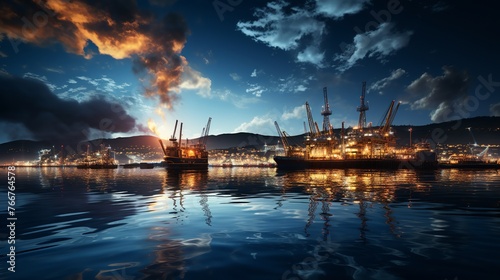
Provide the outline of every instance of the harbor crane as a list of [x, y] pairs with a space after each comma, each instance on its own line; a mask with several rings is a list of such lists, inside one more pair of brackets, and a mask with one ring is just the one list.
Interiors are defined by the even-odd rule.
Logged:
[[311, 137], [317, 137], [318, 133], [319, 135], [319, 130], [317, 130], [317, 126], [316, 126], [314, 121], [312, 115], [311, 109], [308, 102], [305, 103], [309, 127], [309, 132]]
[[287, 136], [286, 132], [281, 130], [277, 122], [276, 120], [274, 123], [277, 130], [279, 136], [283, 145], [283, 147], [286, 155], [288, 152], [288, 150], [290, 146], [286, 134]]
[[206, 127], [203, 128], [201, 137], [200, 138], [199, 145], [206, 147], [206, 145], [208, 138], [211, 122], [211, 117], [209, 117]]
[[365, 112], [370, 109], [369, 108], [368, 104], [365, 104], [366, 86], [366, 82], [363, 82], [362, 87], [362, 93], [360, 97], [360, 105], [361, 106], [357, 107], [357, 111], [360, 112], [358, 124], [358, 127], [361, 131], [366, 125], [366, 114]]
[[323, 115], [323, 133], [329, 133], [333, 130], [331, 125], [330, 122], [329, 116], [332, 115], [332, 112], [329, 105], [327, 93], [327, 87], [325, 87], [323, 88], [324, 98], [324, 105], [321, 115]]
[[394, 105], [395, 101], [393, 100], [390, 105], [385, 115], [383, 120], [380, 125], [380, 135], [385, 136], [389, 131], [396, 114], [401, 103], [402, 102], [398, 102], [398, 103], [395, 109], [394, 110]]

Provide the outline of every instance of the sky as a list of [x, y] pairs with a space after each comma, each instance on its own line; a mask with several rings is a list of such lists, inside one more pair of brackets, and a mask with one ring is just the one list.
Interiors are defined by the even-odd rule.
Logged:
[[21, 139], [63, 141], [150, 134], [166, 138], [172, 134], [176, 119], [183, 123], [183, 138], [198, 138], [211, 116], [210, 135], [245, 132], [276, 136], [275, 121], [290, 135], [302, 134], [307, 118], [304, 103], [309, 103], [315, 120], [321, 128], [323, 117], [320, 113], [324, 105], [323, 87], [326, 87], [331, 111], [330, 121], [334, 128], [357, 125], [362, 83], [366, 81], [367, 121], [378, 126], [392, 100], [401, 103], [394, 121], [394, 125], [420, 125], [476, 116], [500, 116], [500, 55], [495, 38], [498, 33], [499, 19], [487, 1], [415, 0], [308, 0], [304, 1], [196, 0], [103, 1], [91, 0], [36, 0], [32, 1], [3, 1], [0, 11], [0, 143]]

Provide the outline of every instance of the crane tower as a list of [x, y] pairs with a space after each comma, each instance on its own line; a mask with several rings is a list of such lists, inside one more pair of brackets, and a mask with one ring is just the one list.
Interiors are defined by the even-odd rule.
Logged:
[[325, 87], [323, 88], [324, 96], [324, 107], [321, 113], [321, 116], [322, 114], [324, 118], [323, 121], [323, 132], [327, 132], [330, 131], [331, 124], [330, 123], [329, 116], [332, 115], [332, 111], [330, 109], [327, 94], [327, 88]]
[[360, 103], [361, 103], [359, 107], [357, 107], [357, 111], [360, 112], [358, 124], [359, 129], [363, 129], [366, 125], [366, 113], [365, 113], [369, 108], [369, 107], [365, 102], [366, 86], [366, 82], [363, 82], [362, 87], [362, 94], [360, 97]]

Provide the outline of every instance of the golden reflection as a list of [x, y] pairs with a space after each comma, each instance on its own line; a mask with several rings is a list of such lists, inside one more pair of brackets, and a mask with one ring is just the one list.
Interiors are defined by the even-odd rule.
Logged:
[[116, 184], [116, 179], [117, 169], [79, 169], [80, 173], [86, 185], [87, 191], [94, 191], [96, 190], [102, 192], [107, 192], [112, 186]]
[[[308, 216], [304, 230], [306, 235], [309, 236], [309, 229], [316, 219], [318, 211], [324, 223], [322, 233], [324, 238], [329, 235], [330, 220], [334, 213], [330, 213], [330, 209], [333, 202], [339, 202], [343, 204], [357, 204], [360, 208], [356, 214], [360, 221], [360, 238], [365, 241], [368, 224], [367, 211], [380, 203], [385, 221], [391, 233], [397, 237], [401, 237], [394, 214], [394, 209], [390, 207], [392, 203], [398, 203], [398, 195], [407, 200], [408, 207], [411, 207], [411, 192], [422, 192], [429, 191], [432, 182], [436, 180], [434, 173], [423, 174], [410, 170], [382, 171], [358, 170], [306, 170], [304, 171], [287, 172], [280, 174], [282, 178], [283, 193], [293, 188], [302, 187], [305, 192], [310, 194], [308, 212]], [[321, 210], [317, 209], [321, 202]]]
[[205, 170], [180, 170], [178, 171], [172, 170], [161, 172], [163, 177], [162, 182], [162, 195], [157, 198], [150, 206], [154, 209], [163, 210], [168, 209], [168, 201], [171, 201], [171, 208], [174, 213], [177, 213], [176, 217], [177, 221], [181, 221], [186, 210], [185, 205], [185, 192], [197, 192], [200, 198], [199, 203], [205, 217], [205, 221], [207, 225], [211, 225], [212, 215], [211, 211], [209, 207], [207, 191], [208, 187], [208, 172]]
[[472, 182], [476, 181], [493, 182], [497, 182], [500, 174], [498, 170], [490, 169], [492, 170], [482, 170], [478, 173], [477, 170], [452, 169], [451, 169], [441, 169], [438, 173], [438, 180], [445, 182], [457, 182], [455, 181], [464, 182]]
[[39, 178], [41, 187], [45, 189], [46, 188], [52, 188], [56, 187], [61, 189], [62, 191], [64, 188], [65, 168], [61, 167], [40, 167]]

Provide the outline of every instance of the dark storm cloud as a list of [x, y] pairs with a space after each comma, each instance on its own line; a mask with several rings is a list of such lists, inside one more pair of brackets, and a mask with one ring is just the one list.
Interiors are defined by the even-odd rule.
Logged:
[[462, 107], [467, 99], [467, 93], [470, 79], [468, 73], [464, 71], [459, 71], [453, 67], [449, 66], [443, 66], [443, 76], [434, 77], [428, 73], [424, 73], [419, 78], [415, 80], [407, 87], [407, 91], [420, 98], [411, 104], [411, 109], [424, 109], [431, 110], [430, 116], [432, 121], [438, 122], [447, 121], [456, 114], [453, 114], [457, 109]]
[[92, 129], [110, 133], [119, 132], [128, 132], [138, 128], [134, 118], [128, 114], [122, 106], [100, 97], [95, 98], [82, 102], [78, 102], [74, 100], [63, 100], [56, 96], [44, 83], [37, 80], [0, 75], [0, 121], [16, 124], [21, 124], [31, 133], [33, 138], [37, 140], [44, 140], [63, 144], [69, 142], [86, 140]]
[[[0, 33], [6, 34], [15, 48], [22, 42], [45, 45], [57, 42], [61, 43], [68, 52], [78, 54], [90, 59], [93, 55], [87, 47], [90, 41], [96, 46], [100, 54], [109, 55], [116, 59], [132, 58], [135, 62], [134, 71], [140, 74], [147, 95], [158, 97], [161, 102], [168, 107], [172, 106], [171, 102], [176, 99], [174, 92], [178, 94], [183, 72], [191, 70], [185, 58], [180, 54], [186, 42], [189, 31], [187, 24], [182, 16], [175, 14], [168, 14], [162, 20], [155, 18], [153, 14], [139, 9], [136, 2], [132, 0], [119, 1], [115, 0], [99, 1], [95, 0], [77, 1], [55, 0], [42, 1], [5, 2], [0, 9]], [[165, 3], [172, 1], [161, 1]]]

